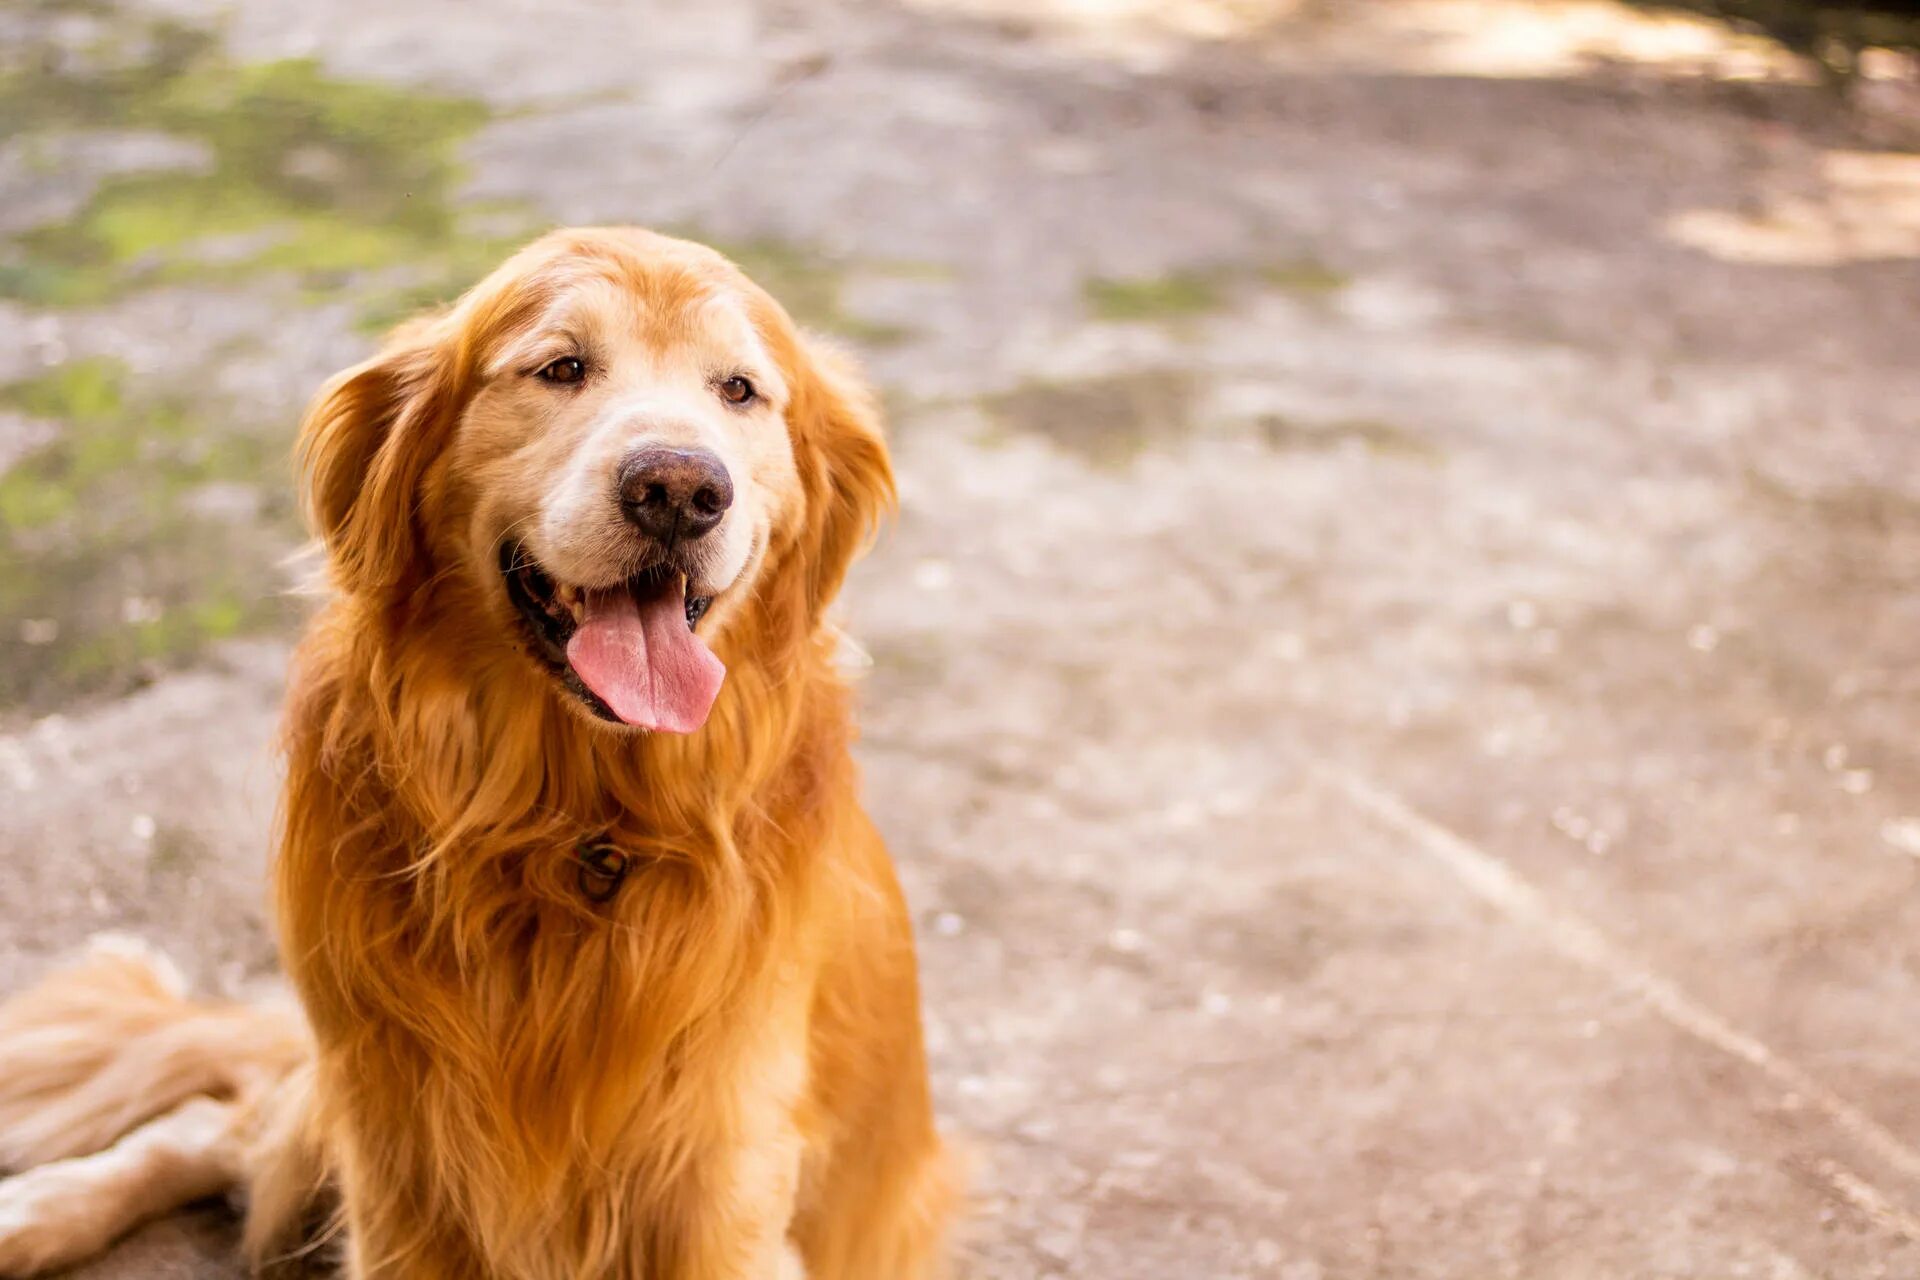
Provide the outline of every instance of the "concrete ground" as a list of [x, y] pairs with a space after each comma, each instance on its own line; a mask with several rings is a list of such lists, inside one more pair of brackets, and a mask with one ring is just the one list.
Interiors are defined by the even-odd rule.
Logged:
[[[809, 319], [846, 337], [888, 391], [905, 510], [849, 591], [849, 624], [873, 660], [864, 684], [866, 794], [897, 853], [921, 929], [927, 1021], [942, 1112], [983, 1156], [961, 1275], [979, 1280], [1390, 1277], [1903, 1277], [1920, 1262], [1920, 159], [1895, 151], [1896, 116], [1845, 116], [1758, 46], [1594, 3], [1452, 0], [1078, 5], [952, 2], [350, 0], [124, 8], [37, 2], [1, 15], [0, 250], [0, 660], [0, 990], [107, 926], [157, 938], [213, 989], [271, 977], [260, 884], [278, 768], [269, 750], [288, 631], [284, 441], [318, 379], [366, 351], [379, 320], [448, 287], [532, 223], [640, 220], [724, 243]], [[217, 1206], [142, 1230], [90, 1277], [232, 1276], [232, 1222]]]

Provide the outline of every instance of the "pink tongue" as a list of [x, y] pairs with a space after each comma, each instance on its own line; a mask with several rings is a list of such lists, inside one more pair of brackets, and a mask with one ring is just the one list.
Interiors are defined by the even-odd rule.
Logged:
[[726, 669], [686, 623], [683, 579], [640, 602], [624, 587], [587, 593], [584, 620], [568, 642], [567, 657], [580, 679], [626, 723], [654, 730], [689, 733], [703, 726], [723, 679]]

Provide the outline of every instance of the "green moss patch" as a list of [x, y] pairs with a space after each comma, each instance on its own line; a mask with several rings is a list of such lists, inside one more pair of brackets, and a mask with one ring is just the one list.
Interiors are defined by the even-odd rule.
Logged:
[[1257, 282], [1266, 288], [1300, 296], [1330, 295], [1344, 289], [1352, 282], [1350, 277], [1313, 258], [1298, 258], [1265, 263], [1254, 272]]
[[1104, 320], [1124, 322], [1178, 319], [1211, 313], [1225, 304], [1227, 293], [1223, 272], [1181, 272], [1154, 278], [1098, 278], [1087, 281], [1084, 288], [1085, 301], [1093, 315]]
[[1229, 306], [1240, 289], [1259, 287], [1300, 296], [1321, 296], [1337, 292], [1350, 282], [1347, 276], [1310, 257], [1269, 262], [1255, 266], [1223, 265], [1184, 270], [1153, 277], [1097, 277], [1084, 282], [1083, 301], [1094, 318], [1112, 322], [1180, 322], [1211, 314]]
[[[205, 165], [106, 178], [74, 217], [31, 229], [0, 246], [0, 295], [43, 305], [93, 305], [154, 284], [219, 282], [267, 272], [291, 272], [309, 287], [337, 291], [354, 283], [353, 272], [400, 269], [388, 288], [445, 295], [454, 268], [469, 282], [473, 260], [492, 261], [535, 228], [532, 216], [518, 210], [518, 224], [503, 233], [498, 210], [456, 209], [452, 197], [461, 178], [458, 149], [489, 117], [479, 101], [332, 76], [310, 59], [239, 65], [226, 57], [215, 32], [172, 22], [146, 22], [115, 14], [92, 43], [77, 50], [58, 50], [30, 39], [0, 60], [0, 121], [10, 135], [43, 139], [40, 149], [57, 153], [61, 136], [84, 130], [153, 129], [193, 143], [210, 158]], [[375, 296], [370, 309], [393, 305]]]
[[1333, 449], [1355, 444], [1372, 454], [1430, 461], [1440, 456], [1440, 450], [1430, 439], [1382, 420], [1367, 418], [1341, 418], [1328, 421], [1304, 422], [1269, 413], [1256, 424], [1267, 446], [1280, 451]]
[[1062, 450], [1098, 468], [1117, 469], [1127, 465], [1155, 440], [1179, 436], [1192, 430], [1194, 388], [1191, 376], [1177, 371], [1149, 370], [1072, 380], [1032, 382], [981, 401], [996, 432], [1024, 434], [1044, 438]]
[[281, 593], [279, 562], [299, 538], [285, 479], [286, 443], [236, 428], [227, 417], [210, 414], [203, 398], [187, 388], [139, 385], [118, 362], [85, 359], [0, 388], [0, 407], [59, 423], [57, 435], [0, 475], [0, 607], [0, 705], [42, 711], [73, 695], [121, 690], [227, 636], [292, 618], [294, 609]]

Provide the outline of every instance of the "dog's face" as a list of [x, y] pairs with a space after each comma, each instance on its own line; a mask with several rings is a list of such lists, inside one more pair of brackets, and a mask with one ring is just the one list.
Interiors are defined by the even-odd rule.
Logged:
[[591, 273], [558, 289], [534, 321], [493, 352], [454, 437], [451, 471], [472, 503], [466, 540], [475, 575], [495, 574], [533, 651], [586, 707], [607, 720], [683, 733], [699, 727], [723, 679], [703, 632], [717, 630], [753, 585], [775, 528], [790, 523], [803, 502], [786, 416], [791, 397], [787, 379], [753, 323], [746, 296], [722, 275], [654, 264], [640, 273]]
[[401, 333], [385, 355], [339, 378], [310, 416], [303, 439], [315, 515], [345, 589], [389, 597], [437, 583], [475, 631], [470, 644], [512, 643], [549, 674], [556, 695], [600, 722], [683, 733], [700, 728], [724, 678], [712, 644], [760, 603], [762, 627], [782, 584], [806, 598], [781, 616], [785, 626], [814, 624], [853, 547], [844, 525], [868, 522], [891, 492], [884, 454], [862, 392], [798, 339], [780, 308], [718, 255], [698, 246], [632, 231], [557, 233], [517, 256], [443, 318]]

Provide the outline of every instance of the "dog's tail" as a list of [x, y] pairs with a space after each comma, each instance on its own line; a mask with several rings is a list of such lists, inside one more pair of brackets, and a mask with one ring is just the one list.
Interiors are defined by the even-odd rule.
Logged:
[[239, 1190], [247, 1197], [246, 1245], [253, 1262], [263, 1265], [310, 1223], [324, 1189], [325, 1168], [312, 1117], [312, 1036], [291, 1000], [249, 1003], [194, 1000], [174, 966], [146, 945], [117, 935], [96, 938], [82, 958], [0, 1006], [0, 1171], [13, 1175], [0, 1182], [0, 1276], [27, 1276], [79, 1261], [139, 1222], [210, 1194]]

